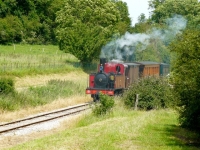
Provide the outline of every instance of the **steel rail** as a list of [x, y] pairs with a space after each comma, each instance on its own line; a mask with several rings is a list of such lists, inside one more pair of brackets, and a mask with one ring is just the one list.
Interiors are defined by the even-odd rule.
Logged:
[[[15, 121], [3, 124], [0, 125], [0, 133], [0, 134], [4, 133], [21, 128], [22, 128], [33, 125], [45, 122], [56, 119], [60, 118], [74, 114], [84, 111], [88, 109], [89, 109], [89, 103], [85, 103], [83, 104], [82, 104], [65, 108], [64, 109], [60, 109], [55, 111], [45, 113], [30, 117], [23, 119], [22, 119]], [[22, 123], [26, 121], [29, 121], [40, 118], [43, 117], [49, 117], [38, 121], [31, 122], [24, 124], [23, 125]], [[66, 112], [66, 113], [50, 117], [48, 116], [50, 115], [54, 115], [59, 113], [63, 113], [61, 112]], [[7, 128], [5, 129], [1, 129], [1, 128], [6, 127], [4, 126], [10, 126]], [[9, 127], [12, 126], [13, 125], [17, 125], [15, 126], [13, 127]], [[17, 124], [21, 123], [22, 125], [18, 125]], [[77, 109], [79, 110], [74, 110]]]

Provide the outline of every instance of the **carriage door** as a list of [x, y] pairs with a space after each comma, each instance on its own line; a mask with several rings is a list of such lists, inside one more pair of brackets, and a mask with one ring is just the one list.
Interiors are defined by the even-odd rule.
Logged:
[[130, 84], [130, 75], [129, 74], [130, 70], [130, 66], [123, 67], [125, 68], [125, 88], [129, 88], [128, 87]]

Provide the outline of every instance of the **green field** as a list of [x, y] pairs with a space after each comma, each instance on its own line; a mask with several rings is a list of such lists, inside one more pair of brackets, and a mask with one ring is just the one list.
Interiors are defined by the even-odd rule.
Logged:
[[[77, 58], [72, 55], [59, 50], [58, 46], [50, 45], [18, 45], [4, 46], [0, 45], [0, 75], [8, 75], [21, 76], [35, 74], [45, 74], [52, 73], [67, 72], [76, 70], [80, 68], [82, 64], [79, 62]], [[96, 69], [96, 64], [88, 64], [88, 67], [92, 67]]]

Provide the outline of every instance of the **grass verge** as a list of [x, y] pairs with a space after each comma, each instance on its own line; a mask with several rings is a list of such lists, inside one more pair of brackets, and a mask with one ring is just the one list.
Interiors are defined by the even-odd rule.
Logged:
[[[118, 150], [123, 149], [154, 150], [158, 149], [167, 150], [180, 150], [184, 149], [191, 150], [199, 149], [198, 145], [191, 144], [187, 145], [192, 135], [193, 141], [199, 137], [194, 133], [193, 135], [191, 132], [187, 131], [188, 134], [181, 134], [186, 133], [185, 130], [179, 127], [177, 118], [178, 116], [176, 112], [172, 110], [164, 110], [142, 111], [137, 111], [129, 110], [125, 109], [122, 105], [117, 104], [112, 114], [106, 116], [100, 117], [96, 117], [92, 115], [87, 115], [80, 121], [76, 125], [76, 126], [53, 135], [44, 138], [38, 139], [9, 149], [12, 150], [24, 150], [22, 149], [30, 150], [35, 149], [33, 150], [49, 149], [53, 150], [62, 149], [68, 150], [66, 149], [97, 150]], [[184, 136], [180, 138], [179, 135]]]

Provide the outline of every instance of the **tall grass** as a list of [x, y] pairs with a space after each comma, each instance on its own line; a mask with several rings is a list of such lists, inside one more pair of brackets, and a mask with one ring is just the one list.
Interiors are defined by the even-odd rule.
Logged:
[[69, 81], [54, 80], [50, 80], [47, 85], [43, 86], [35, 87], [29, 87], [28, 89], [24, 89], [22, 92], [18, 93], [12, 93], [8, 95], [0, 95], [0, 109], [3, 110], [13, 111], [16, 110], [23, 108], [29, 107], [33, 107], [46, 104], [51, 102], [59, 98], [64, 98], [69, 97], [73, 95], [84, 95], [85, 89], [85, 85], [77, 82]]
[[39, 74], [47, 74], [54, 73], [69, 72], [78, 70], [83, 69], [86, 71], [96, 70], [96, 63], [92, 64], [84, 64], [85, 68], [82, 68], [83, 64], [81, 64], [77, 58], [70, 54], [59, 50], [58, 46], [52, 45], [14, 45], [6, 46], [0, 45], [0, 76], [4, 75], [17, 76], [21, 76]]
[[0, 63], [42, 63], [57, 62], [61, 63], [61, 62], [65, 63], [66, 61], [71, 62], [76, 62], [79, 60], [73, 56], [73, 55], [65, 53], [64, 52], [59, 50], [58, 46], [50, 45], [15, 45], [15, 49], [14, 50], [13, 46], [4, 46], [0, 45]]
[[71, 71], [79, 69], [78, 67], [74, 65], [75, 62], [75, 64], [79, 62], [77, 58], [72, 55], [59, 50], [58, 46], [50, 45], [44, 46], [46, 45], [18, 45], [4, 46], [0, 45], [0, 75], [10, 75], [21, 76], [29, 74], [46, 74], [51, 73], [62, 72]]

